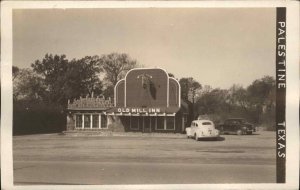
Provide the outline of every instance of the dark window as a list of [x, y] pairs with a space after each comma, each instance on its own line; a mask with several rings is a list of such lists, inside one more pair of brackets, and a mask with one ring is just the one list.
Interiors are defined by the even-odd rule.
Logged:
[[156, 123], [156, 117], [150, 117], [151, 121], [151, 129], [155, 129]]
[[203, 122], [202, 125], [212, 125], [212, 123], [210, 122]]
[[166, 129], [169, 130], [174, 130], [175, 128], [175, 123], [174, 118], [176, 117], [166, 117], [166, 122], [167, 124]]
[[138, 117], [139, 127], [141, 129], [143, 129], [143, 117]]
[[107, 128], [107, 116], [105, 115], [101, 115], [101, 128]]
[[93, 116], [92, 128], [99, 128], [99, 115], [93, 115], [92, 118]]
[[157, 129], [160, 130], [164, 130], [164, 117], [157, 117]]
[[129, 128], [134, 129], [139, 129], [139, 117], [133, 116], [131, 118], [131, 127]]
[[76, 115], [76, 128], [82, 128], [82, 115]]
[[88, 114], [86, 115], [84, 115], [84, 128], [90, 128], [90, 115]]

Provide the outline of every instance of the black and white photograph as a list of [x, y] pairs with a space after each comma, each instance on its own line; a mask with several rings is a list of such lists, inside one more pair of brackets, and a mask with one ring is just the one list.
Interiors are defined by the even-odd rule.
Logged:
[[[8, 174], [2, 174], [2, 183], [6, 178], [6, 189], [53, 189], [57, 188], [132, 189], [245, 189], [297, 189], [299, 176], [299, 72], [299, 37], [294, 33], [300, 29], [291, 19], [291, 15], [299, 15], [299, 3], [257, 4], [223, 4], [219, 6], [207, 3], [205, 7], [199, 2], [182, 3], [160, 2], [141, 3], [133, 2], [84, 2], [53, 3], [3, 4], [1, 20], [2, 109], [1, 132], [1, 166]], [[5, 20], [10, 31], [3, 30]]]

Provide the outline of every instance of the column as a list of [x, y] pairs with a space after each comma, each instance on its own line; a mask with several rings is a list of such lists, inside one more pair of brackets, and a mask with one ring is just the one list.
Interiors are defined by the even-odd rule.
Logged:
[[82, 114], [82, 129], [84, 129], [84, 114]]
[[164, 130], [166, 130], [166, 126], [167, 124], [166, 117], [168, 116], [164, 116]]
[[91, 113], [90, 118], [90, 127], [92, 130], [93, 119], [93, 115]]
[[102, 125], [101, 121], [102, 117], [101, 116], [101, 112], [99, 115], [99, 128], [102, 128], [101, 123]]

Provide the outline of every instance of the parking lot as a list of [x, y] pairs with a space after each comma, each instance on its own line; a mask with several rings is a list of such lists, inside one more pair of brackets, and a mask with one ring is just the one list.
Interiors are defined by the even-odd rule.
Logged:
[[223, 183], [274, 183], [276, 174], [275, 144], [275, 132], [266, 132], [262, 131], [252, 135], [239, 136], [235, 135], [224, 135], [216, 141], [196, 141], [192, 139], [187, 139], [183, 134], [166, 134], [162, 135], [148, 134], [140, 134], [117, 136], [68, 136], [56, 134], [17, 136], [13, 138], [14, 180], [15, 184], [105, 184], [180, 184]]

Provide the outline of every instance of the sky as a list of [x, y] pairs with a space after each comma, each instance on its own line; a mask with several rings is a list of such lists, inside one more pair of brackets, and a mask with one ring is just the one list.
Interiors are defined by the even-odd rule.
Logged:
[[163, 68], [168, 72], [174, 74], [176, 78], [192, 77], [203, 85], [210, 85], [214, 88], [228, 88], [234, 84], [239, 84], [246, 87], [254, 81], [266, 75], [275, 76], [276, 22], [276, 10], [272, 8], [176, 8], [112, 9], [101, 9], [32, 9], [14, 10], [13, 15], [13, 65], [23, 68], [27, 68], [37, 59], [41, 60], [46, 53], [59, 54], [65, 54], [68, 59], [81, 58], [88, 56], [107, 54], [114, 52], [129, 54], [131, 58], [135, 59], [145, 67], [156, 67]]

